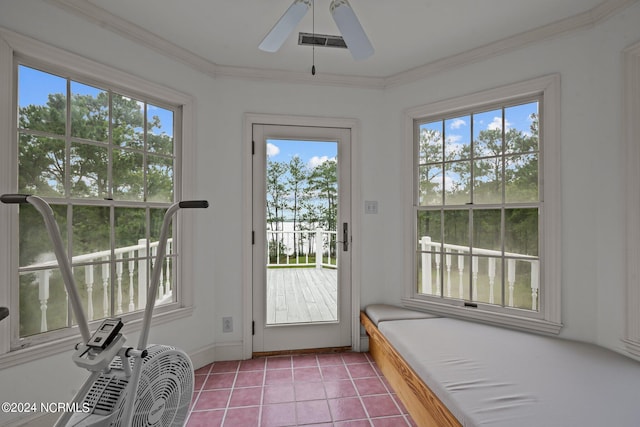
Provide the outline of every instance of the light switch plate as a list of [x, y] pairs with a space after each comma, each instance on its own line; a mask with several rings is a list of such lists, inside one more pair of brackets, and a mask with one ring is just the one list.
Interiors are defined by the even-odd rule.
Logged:
[[365, 201], [365, 214], [377, 214], [378, 212], [378, 201]]

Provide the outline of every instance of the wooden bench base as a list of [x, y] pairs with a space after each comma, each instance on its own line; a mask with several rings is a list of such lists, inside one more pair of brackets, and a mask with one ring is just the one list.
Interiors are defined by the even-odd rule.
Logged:
[[457, 419], [420, 378], [380, 332], [374, 323], [369, 319], [365, 313], [361, 311], [360, 319], [369, 337], [369, 351], [381, 371], [399, 397], [418, 426], [423, 427], [438, 427], [461, 426]]

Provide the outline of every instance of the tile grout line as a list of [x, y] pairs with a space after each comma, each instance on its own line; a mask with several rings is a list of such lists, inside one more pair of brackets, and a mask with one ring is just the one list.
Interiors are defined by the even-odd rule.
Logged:
[[[355, 383], [355, 381], [352, 375], [350, 370], [347, 368], [347, 364], [345, 360], [341, 357], [345, 365], [345, 368], [353, 386], [357, 396], [363, 409], [366, 416], [366, 420], [368, 421], [370, 426], [374, 427], [374, 425], [371, 416], [370, 416], [366, 406], [365, 405], [359, 390], [358, 389]], [[375, 369], [374, 372], [375, 374]]]
[[[398, 399], [394, 398], [393, 394], [380, 371], [376, 369], [375, 362], [366, 353], [362, 359], [349, 357], [340, 354], [337, 359], [330, 359], [322, 363], [321, 355], [313, 355], [313, 359], [301, 359], [300, 366], [296, 367], [296, 357], [291, 355], [285, 358], [265, 356], [262, 364], [258, 363], [242, 371], [242, 361], [238, 361], [233, 371], [214, 373], [216, 362], [213, 362], [205, 372], [196, 376], [205, 378], [202, 384], [194, 393], [193, 405], [186, 419], [186, 424], [191, 420], [194, 412], [207, 412], [206, 410], [195, 411], [195, 407], [203, 396], [207, 382], [215, 379], [217, 374], [233, 373], [233, 378], [226, 401], [220, 421], [222, 425], [233, 418], [230, 413], [232, 398], [237, 391], [258, 386], [253, 379], [245, 386], [239, 385], [239, 374], [243, 372], [261, 375], [261, 387], [259, 399], [257, 403], [257, 426], [261, 426], [267, 421], [265, 407], [287, 403], [276, 401], [266, 404], [267, 387], [277, 386], [284, 377], [276, 376], [273, 384], [267, 384], [267, 376], [269, 372], [287, 371], [290, 375], [294, 423], [293, 426], [301, 426], [298, 412], [299, 408], [300, 398], [309, 397], [303, 389], [298, 390], [296, 384], [306, 384], [310, 378], [305, 379], [304, 374], [300, 379], [300, 383], [296, 382], [296, 369], [316, 369], [319, 374], [319, 380], [322, 384], [323, 397], [306, 400], [322, 401], [326, 403], [330, 418], [328, 424], [335, 426], [340, 423], [368, 421], [368, 426], [375, 426], [374, 421], [364, 402], [364, 397], [371, 396], [383, 396], [392, 400], [393, 406], [398, 412], [398, 416], [392, 413], [375, 417], [375, 419], [394, 419], [401, 418], [403, 426], [414, 426], [407, 413], [401, 408]], [[357, 396], [363, 411], [363, 418], [357, 417], [341, 420], [335, 420], [336, 415], [330, 404], [330, 400], [340, 401], [350, 399]], [[354, 396], [339, 396], [330, 397], [327, 391], [327, 382], [348, 381], [354, 391]], [[380, 392], [363, 395], [356, 384], [359, 380], [364, 380], [374, 378], [381, 382], [383, 386]], [[336, 377], [327, 378], [322, 367], [341, 367], [348, 372], [344, 380]], [[358, 365], [367, 366], [373, 371], [371, 374], [358, 368], [354, 375], [349, 367], [353, 367]], [[247, 404], [237, 408], [249, 408], [255, 405]], [[271, 360], [273, 367], [268, 367]], [[210, 409], [215, 412], [216, 408]]]
[[396, 398], [394, 398], [392, 391], [388, 387], [384, 377], [379, 370], [376, 369], [377, 365], [375, 367], [373, 362], [366, 354], [366, 357], [370, 364], [376, 376], [380, 381], [395, 405], [404, 421], [407, 426], [411, 426], [411, 424], [407, 418], [407, 417], [403, 410], [398, 403]]

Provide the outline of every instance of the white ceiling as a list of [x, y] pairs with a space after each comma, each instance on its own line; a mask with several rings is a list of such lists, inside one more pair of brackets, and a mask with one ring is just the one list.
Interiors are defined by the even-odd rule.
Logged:
[[[315, 62], [318, 73], [387, 79], [458, 55], [500, 50], [516, 39], [521, 44], [560, 33], [564, 30], [586, 26], [637, 0], [408, 0], [399, 1], [378, 0], [349, 0], [375, 49], [374, 55], [363, 61], [354, 61], [348, 51], [334, 48], [315, 48]], [[238, 67], [245, 72], [281, 70], [296, 73], [311, 73], [312, 48], [297, 45], [297, 32], [312, 32], [312, 14], [310, 10], [279, 52], [267, 53], [259, 50], [258, 45], [273, 25], [290, 5], [292, 0], [49, 0], [55, 4], [72, 9], [99, 24], [166, 52], [182, 52], [182, 60], [219, 67]], [[315, 0], [315, 33], [340, 34], [329, 13], [329, 0]]]

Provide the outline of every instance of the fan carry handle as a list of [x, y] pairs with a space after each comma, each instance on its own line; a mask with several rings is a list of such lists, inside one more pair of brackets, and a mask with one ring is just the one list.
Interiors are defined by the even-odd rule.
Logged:
[[47, 231], [52, 242], [54, 251], [72, 307], [74, 315], [84, 343], [88, 342], [91, 336], [87, 320], [82, 306], [81, 301], [73, 275], [70, 261], [65, 251], [61, 235], [51, 207], [46, 201], [37, 196], [21, 194], [5, 194], [0, 197], [1, 202], [7, 204], [31, 204], [43, 217]]

